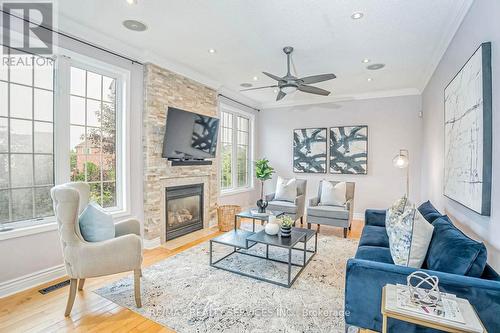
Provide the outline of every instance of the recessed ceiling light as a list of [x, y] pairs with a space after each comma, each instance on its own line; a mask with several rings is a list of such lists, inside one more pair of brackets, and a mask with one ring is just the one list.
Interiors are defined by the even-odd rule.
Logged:
[[373, 64], [366, 67], [369, 70], [377, 70], [381, 69], [385, 67], [385, 64], [377, 63], [378, 64]]
[[373, 78], [368, 78], [367, 80], [368, 82], [372, 82], [373, 80]]
[[279, 90], [275, 88], [273, 91], [274, 93], [278, 93], [279, 91]]
[[133, 20], [125, 20], [124, 22], [123, 20], [123, 25], [128, 29], [134, 31], [141, 32], [147, 30], [147, 26], [143, 23], [139, 21]]
[[370, 59], [366, 58], [365, 57], [362, 61], [362, 63], [369, 63], [370, 61]]
[[212, 48], [207, 51], [211, 54], [215, 54], [217, 51], [214, 49]]
[[362, 18], [365, 15], [361, 12], [356, 12], [352, 14], [351, 17], [353, 20], [357, 20]]
[[137, 4], [137, 0], [126, 0], [126, 2], [130, 5], [136, 5]]
[[256, 77], [255, 75], [253, 78], [254, 81], [257, 81], [258, 79], [257, 75]]
[[249, 88], [253, 86], [251, 83], [241, 83], [240, 86], [245, 88]]

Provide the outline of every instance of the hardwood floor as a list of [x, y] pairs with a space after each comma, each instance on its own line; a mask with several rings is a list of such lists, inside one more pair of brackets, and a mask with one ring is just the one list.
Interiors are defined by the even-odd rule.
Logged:
[[[0, 300], [0, 332], [154, 332], [175, 332], [164, 327], [110, 301], [92, 292], [92, 291], [133, 272], [129, 272], [100, 278], [87, 279], [83, 290], [78, 292], [70, 317], [64, 317], [64, 311], [68, 294], [68, 286], [49, 293], [45, 295], [40, 294], [38, 290], [68, 278], [62, 278], [26, 291], [4, 298]], [[170, 243], [167, 247], [162, 247], [144, 251], [144, 260], [143, 267], [146, 267], [210, 239], [221, 233], [215, 230], [209, 230], [197, 234], [197, 239], [185, 238], [184, 243], [177, 241], [174, 248]], [[363, 226], [363, 222], [354, 221], [348, 237], [359, 239]], [[343, 237], [341, 228], [332, 228], [323, 226], [319, 233], [339, 237]]]

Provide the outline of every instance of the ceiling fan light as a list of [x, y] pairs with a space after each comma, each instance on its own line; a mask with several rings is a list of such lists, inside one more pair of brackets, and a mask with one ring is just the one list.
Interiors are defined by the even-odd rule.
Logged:
[[291, 85], [281, 86], [280, 89], [281, 91], [286, 94], [290, 94], [296, 91], [297, 91], [297, 86]]

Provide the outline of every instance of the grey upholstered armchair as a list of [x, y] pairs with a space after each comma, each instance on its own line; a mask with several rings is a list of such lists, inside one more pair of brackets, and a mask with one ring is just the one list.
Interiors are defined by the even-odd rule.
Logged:
[[275, 196], [275, 193], [267, 194], [266, 199], [269, 203], [267, 208], [271, 210], [281, 211], [292, 217], [295, 220], [300, 219], [301, 224], [303, 223], [303, 219], [305, 207], [306, 188], [307, 184], [307, 180], [303, 179], [296, 179], [297, 185], [297, 195], [294, 202], [274, 200]]
[[[320, 182], [318, 193], [318, 196], [310, 199], [307, 211], [307, 218], [308, 228], [310, 228], [311, 223], [318, 224], [318, 230], [321, 224], [340, 227], [344, 228], [343, 233], [345, 239], [347, 236], [347, 231], [351, 229], [351, 226], [354, 208], [354, 204], [355, 182], [346, 182], [346, 202], [344, 206], [318, 205], [321, 201], [322, 186], [322, 182]], [[335, 181], [330, 181], [334, 186], [340, 182]]]
[[51, 191], [55, 215], [57, 220], [66, 271], [70, 279], [70, 292], [64, 316], [69, 316], [75, 299], [77, 289], [82, 290], [86, 278], [96, 277], [134, 270], [134, 281], [135, 299], [137, 307], [141, 307], [140, 283], [142, 256], [142, 243], [139, 220], [131, 219], [115, 224], [115, 238], [99, 242], [88, 242], [84, 240], [81, 234], [78, 221], [79, 216], [88, 205], [90, 191], [89, 184], [78, 182], [55, 186]]

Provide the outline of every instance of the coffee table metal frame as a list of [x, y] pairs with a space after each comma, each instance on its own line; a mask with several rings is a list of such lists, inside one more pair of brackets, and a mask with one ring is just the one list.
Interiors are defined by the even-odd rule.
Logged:
[[[244, 211], [235, 215], [234, 222], [234, 230], [237, 230], [237, 222], [238, 218], [245, 218], [252, 219], [253, 226], [252, 227], [252, 231], [255, 232], [255, 221], [259, 219], [262, 223], [268, 221], [269, 215], [254, 215], [249, 211]], [[273, 215], [277, 217], [279, 217], [285, 214], [284, 212], [280, 211], [267, 211], [269, 212]]]
[[[237, 274], [284, 287], [290, 288], [301, 273], [317, 252], [317, 234], [314, 230], [299, 228], [292, 228], [292, 233], [295, 233], [295, 240], [288, 245], [280, 243], [276, 241], [281, 236], [267, 236], [267, 238], [276, 237], [276, 239], [270, 238], [274, 241], [267, 241], [261, 237], [264, 230], [259, 231], [257, 233], [240, 229], [236, 229], [228, 232], [220, 236], [210, 240], [210, 266]], [[216, 265], [223, 260], [234, 254], [242, 254], [262, 259], [280, 263], [287, 264], [288, 268], [287, 283], [280, 282], [275, 280], [269, 279], [256, 275], [247, 273], [237, 270]], [[233, 247], [233, 251], [217, 260], [213, 262], [213, 243], [217, 243], [226, 246]], [[269, 257], [269, 246], [273, 246], [288, 249], [288, 261], [282, 260]], [[266, 245], [266, 255], [262, 256], [242, 251], [251, 248], [257, 244], [262, 244]], [[292, 251], [294, 250], [303, 252], [303, 259], [302, 263], [292, 263]], [[307, 243], [314, 235], [314, 250], [307, 249]], [[300, 267], [300, 270], [292, 277], [292, 266]], [[304, 243], [302, 248], [294, 247], [299, 243]], [[312, 253], [311, 257], [307, 258], [307, 253]]]

